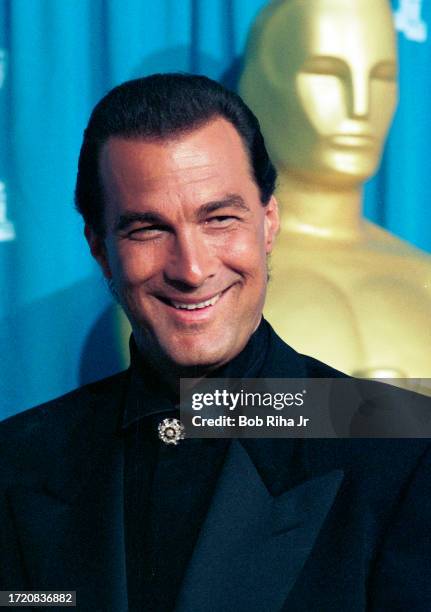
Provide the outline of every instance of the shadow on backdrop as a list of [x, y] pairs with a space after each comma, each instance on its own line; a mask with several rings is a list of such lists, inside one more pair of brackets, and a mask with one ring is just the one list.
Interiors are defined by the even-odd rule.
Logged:
[[105, 377], [125, 367], [119, 343], [115, 338], [115, 307], [101, 276], [95, 275], [19, 309], [14, 313], [0, 320], [0, 344], [3, 356], [0, 374], [0, 418], [6, 417], [72, 390], [82, 384]]

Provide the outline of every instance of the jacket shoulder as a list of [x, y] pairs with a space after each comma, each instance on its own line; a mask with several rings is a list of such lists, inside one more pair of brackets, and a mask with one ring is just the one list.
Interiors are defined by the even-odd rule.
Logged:
[[299, 357], [303, 359], [307, 373], [307, 377], [312, 378], [349, 378], [348, 375], [312, 357], [300, 354], [299, 353]]
[[123, 396], [128, 378], [128, 370], [96, 382], [81, 387], [57, 398], [7, 418], [0, 423], [0, 450], [1, 464], [20, 469], [26, 469], [39, 461], [43, 462], [45, 457], [50, 457], [52, 461], [59, 452], [66, 446], [71, 438], [78, 430], [87, 431], [92, 425], [93, 415], [97, 412], [103, 415], [105, 410], [109, 413], [108, 406], [119, 406], [118, 400]]

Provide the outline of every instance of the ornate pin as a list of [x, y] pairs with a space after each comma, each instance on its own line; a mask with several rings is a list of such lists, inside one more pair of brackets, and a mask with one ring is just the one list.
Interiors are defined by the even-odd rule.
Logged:
[[158, 426], [158, 434], [160, 439], [166, 444], [171, 445], [169, 444], [177, 445], [180, 439], [181, 440], [185, 438], [184, 430], [185, 430], [184, 426], [178, 419], [172, 418], [165, 418]]

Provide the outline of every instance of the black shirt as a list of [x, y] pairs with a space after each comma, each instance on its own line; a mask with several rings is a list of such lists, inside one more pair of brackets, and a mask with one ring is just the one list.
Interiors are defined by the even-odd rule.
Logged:
[[[175, 398], [140, 354], [132, 338], [131, 343], [131, 377], [124, 410], [123, 429], [125, 440], [125, 530], [129, 611], [134, 612], [148, 610], [160, 612], [172, 610], [179, 592], [182, 579], [208, 509], [227, 450], [229, 441], [224, 439], [184, 439], [177, 446], [164, 444], [158, 437], [157, 426], [165, 417], [179, 417]], [[265, 359], [269, 336], [269, 325], [263, 320], [241, 353], [230, 362], [212, 374], [212, 377], [229, 378], [250, 378], [257, 377]]]

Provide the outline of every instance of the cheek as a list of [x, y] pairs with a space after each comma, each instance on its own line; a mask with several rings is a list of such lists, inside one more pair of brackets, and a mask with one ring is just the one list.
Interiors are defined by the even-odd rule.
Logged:
[[227, 240], [225, 246], [220, 252], [220, 259], [226, 264], [224, 265], [241, 273], [245, 276], [252, 277], [260, 276], [266, 270], [266, 258], [263, 223], [261, 223], [259, 227], [251, 229]]
[[372, 84], [371, 89], [371, 115], [370, 120], [375, 136], [384, 139], [391, 123], [395, 109], [397, 100], [397, 87], [395, 83], [374, 80]]
[[346, 95], [345, 88], [341, 79], [331, 75], [323, 75], [299, 74], [297, 78], [297, 88], [304, 112], [315, 132], [324, 135], [329, 135], [336, 132], [336, 128], [339, 124], [347, 116], [346, 101]]
[[159, 272], [163, 265], [163, 260], [159, 249], [137, 242], [133, 243], [129, 242], [112, 251], [108, 251], [109, 262], [114, 278], [122, 284], [131, 286], [139, 284], [150, 279]]

